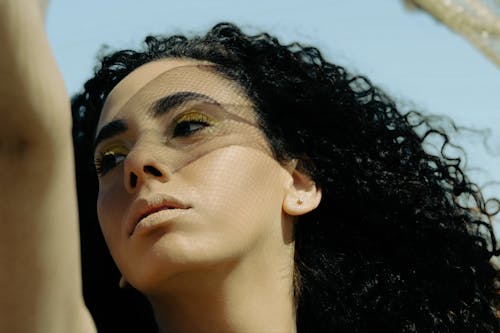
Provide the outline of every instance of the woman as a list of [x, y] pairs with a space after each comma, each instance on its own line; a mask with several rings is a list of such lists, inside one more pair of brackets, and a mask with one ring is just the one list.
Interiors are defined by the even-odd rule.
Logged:
[[[351, 76], [343, 69], [325, 61], [317, 49], [294, 44], [285, 46], [269, 35], [247, 36], [232, 24], [219, 24], [202, 37], [148, 37], [144, 51], [120, 51], [103, 58], [100, 68], [73, 102], [77, 166], [90, 165], [88, 157], [94, 155], [99, 178], [98, 211], [100, 224], [112, 255], [126, 281], [146, 295], [153, 307], [159, 326], [167, 331], [196, 331], [215, 327], [246, 331], [242, 324], [249, 319], [253, 324], [248, 331], [294, 331], [305, 332], [364, 332], [375, 328], [388, 332], [495, 332], [500, 329], [494, 314], [493, 270], [488, 262], [494, 240], [481, 191], [464, 176], [458, 159], [429, 155], [423, 148], [427, 137], [437, 134], [446, 140], [441, 151], [449, 146], [446, 134], [432, 127], [426, 118], [415, 112], [400, 114], [392, 101], [365, 79]], [[125, 233], [119, 221], [127, 220], [132, 200], [160, 192], [160, 188], [183, 199], [164, 199], [178, 212], [150, 245], [137, 250], [130, 225]], [[93, 176], [82, 167], [77, 178], [84, 181], [79, 203], [88, 198], [88, 179]], [[101, 146], [101, 138], [110, 136], [108, 142]], [[222, 305], [213, 299], [224, 299]]]
[[[493, 270], [488, 262], [494, 242], [487, 211], [479, 190], [465, 178], [457, 160], [428, 155], [422, 147], [427, 133], [437, 133], [419, 113], [400, 114], [391, 101], [364, 79], [351, 77], [343, 69], [325, 62], [316, 49], [281, 45], [268, 35], [246, 36], [233, 26], [222, 23], [201, 38], [148, 38], [145, 52], [122, 51], [103, 59], [102, 67], [85, 86], [85, 91], [73, 99], [74, 135], [80, 210], [84, 239], [88, 212], [94, 209], [96, 194], [99, 222], [110, 251], [122, 275], [120, 285], [136, 287], [151, 303], [160, 331], [246, 331], [311, 332], [334, 331], [363, 332], [377, 328], [388, 332], [499, 332], [494, 312]], [[2, 83], [3, 113], [8, 120], [2, 128], [2, 164], [2, 185], [10, 191], [3, 201], [2, 261], [9, 264], [9, 272], [0, 278], [5, 291], [1, 301], [2, 331], [91, 332], [91, 323], [79, 296], [79, 275], [74, 226], [76, 220], [71, 181], [66, 118], [57, 116], [66, 109], [60, 84], [48, 89], [37, 77], [58, 82], [54, 66], [24, 66], [22, 51], [29, 36], [17, 43], [7, 40], [8, 51], [0, 59], [10, 84]], [[28, 27], [41, 21], [31, 3], [20, 13], [18, 2], [7, 2], [7, 18], [29, 18], [24, 23]], [[0, 20], [8, 24], [0, 31], [26, 30], [14, 20]], [[100, 259], [86, 254], [93, 247], [86, 245], [82, 251], [87, 265]], [[45, 43], [35, 65], [51, 58]], [[91, 292], [86, 300], [92, 310], [96, 301]], [[9, 106], [19, 110], [13, 117], [7, 111]], [[106, 327], [96, 313], [97, 328]], [[97, 176], [99, 192], [91, 190]], [[117, 332], [118, 322], [109, 329]]]

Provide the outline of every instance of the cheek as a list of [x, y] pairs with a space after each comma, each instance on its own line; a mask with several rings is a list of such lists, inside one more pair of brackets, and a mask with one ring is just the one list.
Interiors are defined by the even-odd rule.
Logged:
[[190, 172], [185, 176], [196, 180], [196, 193], [198, 197], [197, 201], [201, 202], [204, 208], [217, 213], [221, 223], [225, 221], [241, 228], [251, 227], [238, 222], [256, 223], [258, 219], [270, 218], [280, 218], [285, 187], [290, 176], [277, 162], [262, 152], [253, 149], [234, 146], [217, 151], [190, 166]]
[[108, 245], [111, 243], [111, 239], [113, 235], [118, 236], [120, 235], [119, 229], [121, 225], [122, 216], [125, 209], [125, 202], [119, 192], [114, 187], [108, 188], [104, 186], [101, 186], [98, 196], [97, 203], [97, 213], [101, 229]]

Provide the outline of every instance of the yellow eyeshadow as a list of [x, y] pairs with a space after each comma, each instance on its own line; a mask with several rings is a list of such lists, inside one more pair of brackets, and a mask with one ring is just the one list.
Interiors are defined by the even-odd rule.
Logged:
[[116, 144], [114, 144], [107, 147], [102, 151], [101, 155], [104, 156], [114, 154], [122, 154], [124, 155], [128, 153], [128, 152], [127, 148], [122, 145]]
[[210, 125], [214, 125], [217, 121], [203, 113], [201, 113], [197, 111], [189, 111], [189, 112], [182, 114], [179, 118], [175, 120], [175, 123], [179, 124], [180, 123], [187, 122], [191, 121], [202, 122], [206, 123]]

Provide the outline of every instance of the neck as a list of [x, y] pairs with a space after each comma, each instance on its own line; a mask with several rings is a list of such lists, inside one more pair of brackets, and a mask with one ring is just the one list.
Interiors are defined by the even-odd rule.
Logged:
[[278, 266], [274, 257], [263, 264], [261, 258], [258, 266], [250, 259], [210, 269], [200, 272], [175, 277], [167, 290], [149, 297], [161, 332], [173, 332], [177, 333], [194, 332], [296, 332], [295, 315], [295, 309], [293, 297], [293, 250], [291, 248], [291, 255]]

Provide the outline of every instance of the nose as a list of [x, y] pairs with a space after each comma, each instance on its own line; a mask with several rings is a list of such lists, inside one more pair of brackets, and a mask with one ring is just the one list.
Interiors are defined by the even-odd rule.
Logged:
[[135, 149], [128, 154], [124, 162], [124, 186], [129, 193], [133, 193], [143, 185], [146, 181], [156, 180], [162, 182], [166, 182], [171, 178], [167, 166], [160, 161], [150, 152], [145, 149]]

